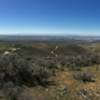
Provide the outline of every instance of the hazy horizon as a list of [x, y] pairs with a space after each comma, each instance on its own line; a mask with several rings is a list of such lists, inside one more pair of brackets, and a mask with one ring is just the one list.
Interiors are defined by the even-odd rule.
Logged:
[[28, 33], [26, 34], [22, 33], [21, 35], [20, 33], [14, 34], [16, 33], [10, 34], [11, 33], [7, 34], [0, 34], [0, 36], [59, 36], [57, 37], [62, 36], [62, 37], [64, 36], [68, 37], [66, 36], [71, 36], [75, 37], [73, 36], [78, 37], [100, 37], [100, 35], [95, 35], [91, 34], [93, 35], [86, 34], [88, 35], [84, 34], [37, 34], [33, 33], [29, 34]]

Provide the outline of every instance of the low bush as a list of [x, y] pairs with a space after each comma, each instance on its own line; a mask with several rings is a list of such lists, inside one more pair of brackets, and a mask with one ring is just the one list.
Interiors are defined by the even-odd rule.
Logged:
[[73, 77], [77, 80], [85, 82], [95, 82], [94, 78], [93, 80], [94, 76], [94, 75], [88, 72], [79, 72], [81, 73], [74, 74]]
[[4, 56], [0, 56], [0, 87], [2, 88], [4, 84], [5, 83], [9, 82], [9, 81], [14, 83], [15, 84], [20, 86], [21, 85], [33, 86], [36, 85], [44, 85], [48, 84], [49, 73], [48, 68], [47, 70], [45, 66], [45, 68], [42, 66], [38, 66], [40, 65], [33, 64], [29, 62], [25, 59], [17, 55], [8, 55]]

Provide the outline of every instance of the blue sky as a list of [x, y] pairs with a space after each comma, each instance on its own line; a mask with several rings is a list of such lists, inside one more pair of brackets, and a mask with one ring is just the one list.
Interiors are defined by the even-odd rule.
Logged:
[[28, 34], [37, 35], [41, 34], [52, 35], [56, 34], [61, 35], [73, 34], [74, 35], [100, 35], [100, 0], [0, 0], [0, 34]]

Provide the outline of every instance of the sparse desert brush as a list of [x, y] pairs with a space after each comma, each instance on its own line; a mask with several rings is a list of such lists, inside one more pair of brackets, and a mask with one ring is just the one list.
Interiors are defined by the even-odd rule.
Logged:
[[[99, 65], [99, 56], [92, 52], [93, 53], [87, 53], [90, 51], [87, 51], [83, 52], [85, 48], [79, 46], [75, 46], [78, 44], [68, 45], [64, 43], [64, 45], [57, 43], [58, 44], [53, 43], [49, 45], [47, 43], [48, 48], [40, 47], [38, 47], [38, 43], [34, 43], [34, 47], [31, 47], [31, 44], [29, 45], [24, 43], [16, 46], [21, 49], [20, 50], [16, 52], [5, 55], [0, 54], [0, 89], [4, 94], [6, 98], [6, 100], [35, 100], [33, 99], [38, 100], [64, 100], [68, 99], [69, 100], [84, 100], [82, 99], [78, 99], [82, 96], [81, 95], [77, 95], [78, 91], [79, 90], [92, 84], [93, 86], [96, 85], [99, 78], [99, 71], [94, 72], [95, 68], [93, 66], [95, 63], [98, 67]], [[54, 52], [59, 56], [55, 57], [49, 55], [50, 51], [56, 47], [56, 44], [59, 48]], [[94, 80], [94, 74], [97, 74], [96, 81]], [[95, 81], [95, 83], [87, 83], [89, 82], [93, 82]], [[91, 69], [93, 70], [91, 72], [90, 68]], [[81, 82], [83, 83], [81, 85], [80, 81]], [[43, 99], [41, 98], [46, 98], [47, 99]], [[81, 86], [85, 85], [84, 86], [84, 87]], [[57, 88], [61, 87], [60, 88], [60, 89]], [[91, 67], [86, 67], [89, 66]], [[86, 83], [88, 84], [83, 84]]]
[[95, 76], [91, 73], [87, 72], [77, 72], [79, 73], [75, 73], [73, 76], [75, 79], [83, 82], [95, 82], [94, 77]]

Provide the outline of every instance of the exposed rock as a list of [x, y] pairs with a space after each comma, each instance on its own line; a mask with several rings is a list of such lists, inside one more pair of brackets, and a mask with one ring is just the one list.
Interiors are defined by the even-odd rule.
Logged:
[[11, 53], [8, 51], [6, 51], [2, 54], [5, 55], [9, 55]]

